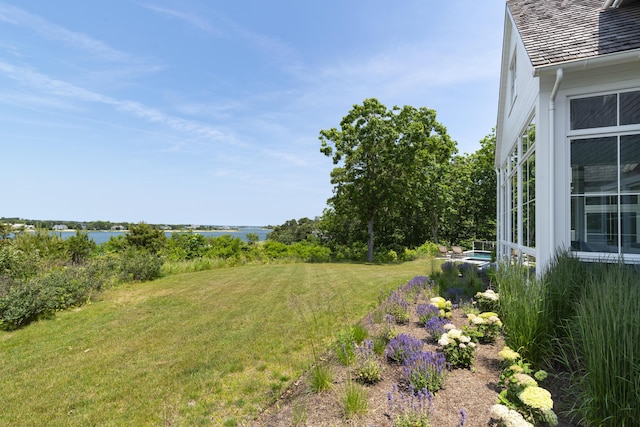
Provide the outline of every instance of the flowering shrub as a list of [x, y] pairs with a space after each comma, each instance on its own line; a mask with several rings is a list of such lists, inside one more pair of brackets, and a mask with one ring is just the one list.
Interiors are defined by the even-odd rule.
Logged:
[[[522, 359], [519, 354], [508, 347], [504, 347], [498, 354], [504, 363], [508, 365], [501, 373], [501, 385], [506, 388], [499, 393], [499, 402], [509, 409], [519, 412], [525, 420], [534, 424], [543, 424], [554, 426], [558, 424], [557, 417], [553, 410], [553, 401], [549, 392], [545, 389], [539, 386], [537, 381], [542, 381], [548, 376], [544, 370], [533, 372], [529, 364]], [[505, 427], [510, 425], [504, 422]]]
[[481, 310], [486, 311], [496, 311], [498, 308], [499, 298], [499, 294], [490, 289], [483, 292], [476, 292], [475, 298]]
[[496, 404], [491, 407], [491, 416], [501, 422], [500, 427], [534, 427], [534, 425], [524, 419], [524, 418], [520, 413], [505, 406], [500, 404]]
[[424, 325], [426, 330], [430, 335], [434, 341], [438, 341], [442, 335], [446, 330], [445, 326], [448, 325], [454, 326], [448, 320], [440, 317], [433, 317], [427, 321]]
[[416, 311], [418, 318], [418, 322], [422, 327], [431, 319], [435, 317], [439, 317], [440, 311], [437, 307], [431, 304], [419, 304], [416, 309]]
[[494, 343], [500, 332], [502, 327], [502, 323], [495, 312], [484, 312], [477, 315], [470, 313], [466, 315], [471, 325], [476, 331], [475, 335], [480, 343]]
[[427, 390], [432, 393], [437, 392], [442, 386], [444, 382], [448, 366], [445, 356], [442, 353], [426, 351], [428, 352], [419, 351], [408, 354], [403, 363], [403, 375], [416, 390]]
[[382, 367], [374, 351], [374, 344], [372, 340], [364, 339], [362, 346], [357, 346], [355, 354], [356, 358], [354, 373], [357, 381], [366, 384], [374, 384], [381, 380], [382, 376]]
[[383, 354], [391, 361], [399, 363], [403, 363], [405, 359], [411, 354], [421, 351], [423, 346], [423, 342], [416, 338], [406, 334], [401, 334], [390, 340]]
[[515, 362], [519, 360], [521, 360], [521, 358], [520, 354], [516, 352], [507, 346], [505, 346], [502, 350], [498, 352], [498, 356], [508, 365], [510, 365]]
[[416, 390], [411, 387], [409, 393], [402, 393], [398, 388], [394, 383], [392, 390], [387, 395], [389, 408], [394, 417], [394, 427], [430, 427], [429, 419], [432, 409], [432, 403], [433, 395], [426, 390]]
[[439, 311], [439, 316], [445, 318], [451, 317], [451, 313], [452, 305], [451, 301], [446, 300], [442, 297], [438, 296], [439, 297], [434, 297], [430, 299], [430, 304], [436, 307]]
[[463, 368], [469, 368], [473, 363], [476, 348], [476, 344], [471, 341], [471, 337], [464, 334], [461, 330], [453, 328], [442, 335], [438, 341], [438, 344], [442, 346], [446, 359], [452, 367]]

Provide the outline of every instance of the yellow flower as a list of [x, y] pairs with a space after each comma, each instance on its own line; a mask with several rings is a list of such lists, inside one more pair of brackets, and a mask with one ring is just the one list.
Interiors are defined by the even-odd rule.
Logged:
[[530, 386], [536, 386], [538, 385], [536, 381], [530, 376], [526, 374], [522, 373], [515, 373], [513, 376], [513, 380], [519, 384], [519, 385], [527, 387]]
[[524, 369], [522, 366], [516, 364], [509, 366], [509, 370], [514, 373], [524, 373]]
[[549, 410], [553, 408], [553, 401], [550, 392], [543, 388], [536, 386], [529, 386], [524, 389], [518, 396], [521, 401], [526, 405], [532, 408], [538, 409], [544, 411]]
[[520, 354], [516, 352], [509, 348], [509, 347], [505, 346], [498, 354], [500, 358], [504, 359], [503, 360], [512, 362], [520, 358]]

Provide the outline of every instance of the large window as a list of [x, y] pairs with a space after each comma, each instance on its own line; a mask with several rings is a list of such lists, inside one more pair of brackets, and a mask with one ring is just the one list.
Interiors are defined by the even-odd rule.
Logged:
[[572, 248], [577, 251], [624, 254], [640, 254], [640, 91], [635, 91], [572, 99], [570, 103], [570, 122], [571, 136], [571, 232]]
[[509, 256], [526, 257], [529, 262], [533, 262], [536, 242], [536, 225], [535, 208], [536, 202], [535, 179], [536, 170], [535, 157], [535, 122], [533, 119], [515, 142], [508, 160], [500, 170], [500, 187], [499, 200], [501, 223], [499, 239], [501, 244], [500, 251], [500, 256]]

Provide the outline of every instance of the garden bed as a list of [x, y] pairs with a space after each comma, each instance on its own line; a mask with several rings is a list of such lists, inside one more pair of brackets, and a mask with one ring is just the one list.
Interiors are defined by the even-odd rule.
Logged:
[[[366, 426], [387, 426], [393, 424], [393, 415], [388, 403], [388, 392], [392, 391], [394, 384], [402, 383], [402, 366], [385, 362], [382, 380], [374, 385], [366, 386], [368, 408], [365, 415], [349, 420], [345, 420], [341, 397], [348, 383], [349, 368], [331, 359], [330, 363], [333, 374], [333, 383], [330, 390], [318, 393], [310, 390], [308, 377], [304, 376], [295, 382], [292, 387], [285, 392], [280, 399], [260, 416], [252, 426], [290, 426], [295, 425], [318, 426], [338, 426], [343, 425]], [[473, 369], [453, 369], [448, 374], [443, 388], [437, 392], [432, 401], [431, 426], [446, 427], [459, 425], [462, 419], [461, 410], [465, 415], [465, 426], [484, 426], [491, 425], [490, 407], [497, 402], [501, 369], [501, 365], [498, 353], [504, 346], [504, 340], [500, 336], [495, 344], [478, 344]], [[413, 313], [407, 325], [396, 325], [398, 333], [406, 333], [424, 341], [424, 350], [436, 351], [438, 344], [431, 341], [426, 329], [418, 324], [417, 314]], [[451, 321], [458, 327], [468, 324], [467, 318], [461, 309], [453, 309]]]

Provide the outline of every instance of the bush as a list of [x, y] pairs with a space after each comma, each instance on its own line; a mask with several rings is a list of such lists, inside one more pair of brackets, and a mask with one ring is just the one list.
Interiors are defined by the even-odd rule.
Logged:
[[58, 311], [85, 304], [94, 291], [100, 290], [109, 277], [98, 261], [86, 267], [71, 267], [52, 270], [48, 272], [31, 278], [23, 282], [17, 281], [7, 281], [0, 288], [0, 328], [8, 330], [19, 328], [33, 321], [43, 317], [47, 317]]
[[144, 251], [137, 250], [130, 248], [123, 253], [121, 257], [121, 264], [120, 269], [121, 279], [125, 281], [149, 281], [160, 277], [160, 273], [163, 262], [162, 258], [160, 256]]
[[19, 249], [12, 244], [2, 244], [0, 247], [0, 278], [17, 279], [24, 280], [37, 274], [41, 259], [37, 251], [27, 253]]

